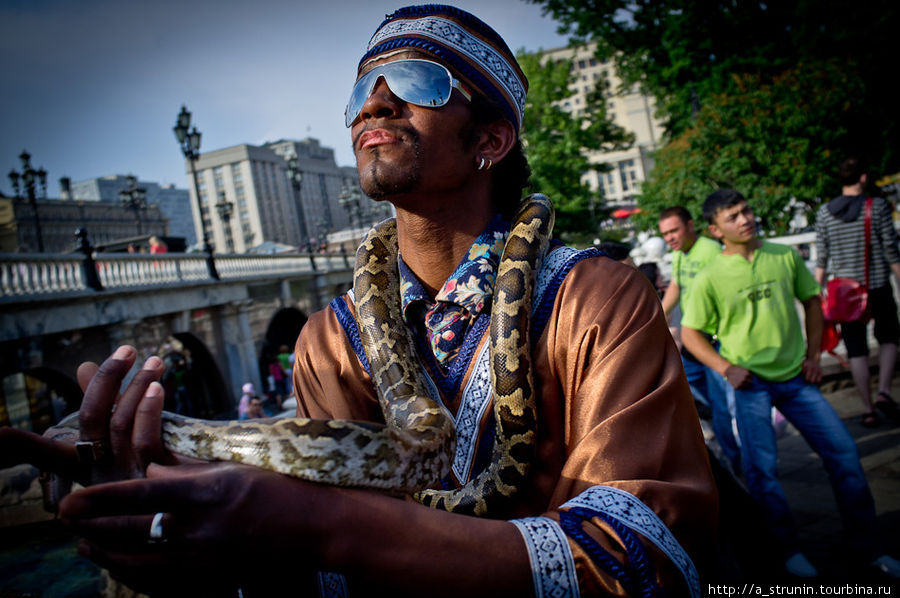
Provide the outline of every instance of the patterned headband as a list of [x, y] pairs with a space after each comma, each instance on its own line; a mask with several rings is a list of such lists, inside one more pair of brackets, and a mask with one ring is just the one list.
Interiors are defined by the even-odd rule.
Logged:
[[508, 119], [520, 130], [522, 125], [522, 119], [528, 83], [515, 58], [502, 38], [490, 27], [472, 14], [452, 6], [440, 5], [422, 5], [402, 8], [387, 16], [371, 39], [359, 64], [360, 69], [371, 59], [405, 49], [417, 50], [434, 57], [453, 71], [467, 84], [499, 105]]

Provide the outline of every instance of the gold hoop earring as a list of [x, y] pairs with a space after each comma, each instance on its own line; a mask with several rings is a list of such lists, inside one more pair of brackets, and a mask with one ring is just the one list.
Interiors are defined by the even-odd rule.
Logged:
[[491, 159], [488, 159], [488, 164], [485, 170], [490, 170], [493, 164], [493, 163]]

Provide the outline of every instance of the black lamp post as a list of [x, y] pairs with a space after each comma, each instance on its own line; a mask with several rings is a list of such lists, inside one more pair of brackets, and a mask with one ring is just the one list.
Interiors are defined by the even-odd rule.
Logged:
[[301, 238], [306, 238], [306, 244], [309, 252], [313, 251], [311, 236], [307, 227], [302, 201], [301, 188], [302, 178], [302, 174], [299, 168], [299, 163], [296, 154], [292, 154], [288, 159], [287, 173], [294, 191], [294, 195], [295, 203], [298, 215], [298, 221], [301, 234]]
[[327, 237], [329, 230], [328, 222], [324, 219], [318, 219], [316, 223], [320, 248], [324, 245], [327, 249]]
[[24, 186], [27, 198], [32, 207], [37, 243], [39, 252], [43, 252], [44, 248], [41, 225], [38, 211], [36, 191], [36, 183], [40, 184], [42, 196], [46, 199], [46, 186], [47, 172], [42, 168], [34, 170], [30, 163], [31, 154], [24, 150], [19, 157], [22, 163], [22, 173], [18, 172], [14, 169], [10, 171], [9, 176], [16, 197], [20, 197], [20, 179]]
[[126, 179], [126, 187], [119, 191], [119, 198], [122, 204], [130, 208], [134, 211], [137, 223], [137, 231], [140, 236], [142, 233], [142, 228], [140, 212], [147, 209], [147, 202], [146, 189], [142, 187], [137, 187], [137, 178], [132, 175], [128, 175]]
[[234, 253], [234, 246], [231, 222], [231, 218], [233, 211], [233, 203], [226, 201], [225, 192], [220, 192], [219, 201], [215, 206], [218, 212], [223, 225], [223, 229], [225, 234], [226, 246], [226, 250], [230, 253]]
[[344, 186], [339, 197], [339, 204], [348, 212], [351, 227], [358, 228], [362, 226], [364, 216], [361, 192], [357, 189]]
[[201, 134], [195, 126], [190, 130], [191, 113], [183, 105], [177, 117], [176, 124], [173, 129], [177, 140], [185, 157], [189, 161], [194, 189], [198, 204], [198, 209], [201, 219], [201, 225], [203, 250], [207, 255], [207, 266], [210, 277], [214, 279], [219, 279], [213, 259], [213, 250], [209, 242], [207, 233], [202, 221], [203, 207], [200, 200], [195, 161], [199, 158], [199, 150], [201, 138]]

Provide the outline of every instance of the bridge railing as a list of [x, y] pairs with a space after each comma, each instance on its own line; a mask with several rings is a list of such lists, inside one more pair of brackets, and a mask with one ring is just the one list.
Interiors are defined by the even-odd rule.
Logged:
[[346, 254], [289, 254], [267, 255], [242, 255], [217, 255], [215, 262], [220, 278], [224, 280], [236, 278], [250, 278], [259, 276], [307, 274], [346, 270], [353, 268], [353, 258]]
[[84, 280], [83, 269], [83, 257], [72, 254], [0, 254], [0, 291], [3, 297], [15, 297], [59, 293], [84, 289], [88, 288]]
[[[133, 287], [190, 285], [200, 282], [217, 282], [210, 276], [205, 253], [178, 254], [172, 253], [154, 255], [134, 254], [101, 254], [86, 257], [79, 254], [0, 254], [0, 300], [17, 301], [40, 296], [122, 289]], [[220, 280], [236, 280], [272, 277], [284, 277], [351, 270], [354, 259], [346, 254], [312, 254], [236, 255], [223, 254], [214, 257]], [[87, 276], [92, 268], [94, 276]]]

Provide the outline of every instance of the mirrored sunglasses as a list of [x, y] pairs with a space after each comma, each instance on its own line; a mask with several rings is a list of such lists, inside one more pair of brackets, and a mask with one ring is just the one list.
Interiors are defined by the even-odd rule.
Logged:
[[365, 102], [373, 91], [379, 78], [383, 77], [391, 92], [404, 102], [425, 107], [440, 107], [446, 105], [450, 98], [453, 88], [457, 88], [467, 100], [471, 101], [471, 95], [446, 67], [432, 61], [417, 59], [408, 59], [388, 63], [374, 68], [358, 79], [353, 89], [345, 111], [345, 125], [349, 128], [359, 115]]

